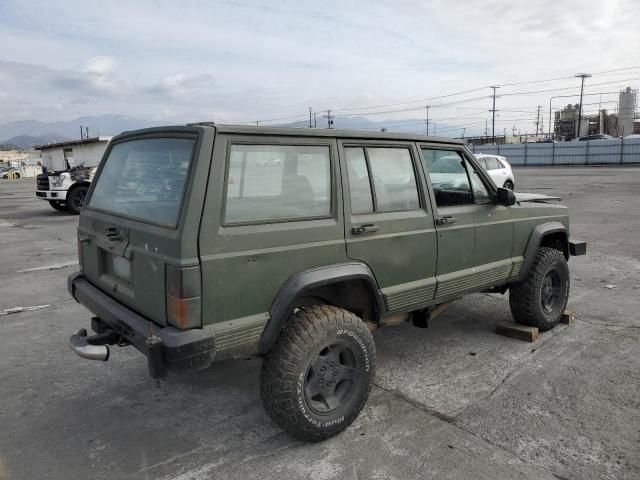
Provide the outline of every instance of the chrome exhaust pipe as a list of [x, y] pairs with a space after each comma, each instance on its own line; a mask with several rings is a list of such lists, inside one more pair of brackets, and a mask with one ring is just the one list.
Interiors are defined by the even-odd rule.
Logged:
[[79, 356], [86, 359], [103, 361], [107, 361], [110, 355], [110, 351], [108, 345], [95, 345], [88, 343], [87, 330], [82, 328], [70, 336], [69, 341], [69, 345], [73, 352]]

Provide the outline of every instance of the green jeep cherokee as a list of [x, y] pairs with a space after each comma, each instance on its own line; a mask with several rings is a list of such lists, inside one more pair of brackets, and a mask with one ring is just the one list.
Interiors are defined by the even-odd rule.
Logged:
[[439, 137], [313, 129], [287, 129], [197, 124], [126, 132], [112, 140], [89, 191], [78, 224], [79, 271], [68, 277], [69, 293], [95, 315], [91, 321], [92, 337], [83, 328], [70, 337], [71, 348], [83, 358], [108, 360], [108, 345], [132, 345], [147, 356], [151, 377], [160, 378], [169, 370], [204, 369], [220, 359], [262, 355], [261, 394], [268, 415], [292, 436], [309, 441], [318, 441], [339, 433], [353, 421], [366, 402], [377, 363], [371, 330], [392, 315], [404, 314], [423, 327], [434, 307], [472, 292], [509, 290], [512, 314], [517, 322], [547, 330], [559, 321], [569, 296], [568, 256], [585, 253], [585, 242], [570, 242], [568, 208], [540, 195], [522, 195], [496, 187], [462, 142]]

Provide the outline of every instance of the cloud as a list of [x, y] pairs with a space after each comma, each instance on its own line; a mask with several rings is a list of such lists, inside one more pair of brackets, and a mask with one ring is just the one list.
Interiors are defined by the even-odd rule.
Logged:
[[[111, 113], [165, 119], [171, 122], [204, 119], [235, 122], [305, 113], [310, 105], [316, 110], [392, 103], [435, 96], [485, 85], [567, 76], [580, 71], [601, 71], [633, 64], [631, 52], [640, 39], [635, 23], [640, 14], [640, 3], [635, 0], [565, 0], [542, 0], [515, 5], [507, 0], [485, 0], [454, 2], [447, 0], [384, 2], [380, 1], [307, 3], [291, 0], [266, 4], [257, 0], [163, 3], [147, 0], [124, 3], [89, 3], [69, 0], [60, 2], [7, 0], [0, 5], [0, 44], [12, 46], [0, 52], [0, 90], [6, 94], [3, 100], [5, 119], [35, 118], [47, 120], [84, 115]], [[547, 105], [551, 93], [519, 97], [502, 97], [499, 102], [501, 128], [519, 123], [523, 130], [533, 128], [534, 112], [522, 120], [506, 115], [506, 109], [535, 111], [538, 105]], [[488, 114], [488, 91], [466, 96], [479, 98], [464, 105], [433, 108], [433, 118], [462, 117], [476, 107], [480, 123]], [[568, 80], [542, 86], [563, 88], [577, 83]], [[608, 76], [600, 81], [638, 76], [632, 75]], [[415, 116], [417, 112], [399, 113], [388, 117]]]

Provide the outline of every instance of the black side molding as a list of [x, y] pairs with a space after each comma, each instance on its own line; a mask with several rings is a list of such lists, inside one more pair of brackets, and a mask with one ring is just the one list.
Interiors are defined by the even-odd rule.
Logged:
[[270, 318], [262, 334], [258, 347], [258, 354], [265, 354], [275, 342], [278, 337], [282, 327], [293, 311], [293, 304], [296, 298], [312, 288], [350, 280], [364, 280], [368, 286], [374, 308], [374, 314], [377, 319], [384, 311], [384, 303], [383, 296], [379, 288], [372, 271], [367, 265], [361, 262], [349, 262], [306, 270], [292, 276], [284, 284], [273, 302], [269, 312]]
[[573, 241], [569, 241], [569, 252], [571, 256], [575, 256], [586, 255], [587, 244], [586, 241], [571, 240]]

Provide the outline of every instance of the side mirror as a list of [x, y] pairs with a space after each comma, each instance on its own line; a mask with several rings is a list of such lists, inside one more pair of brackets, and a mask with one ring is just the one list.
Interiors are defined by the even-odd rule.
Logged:
[[497, 204], [505, 206], [513, 206], [516, 202], [516, 197], [515, 193], [511, 190], [504, 188], [498, 188], [497, 193]]

